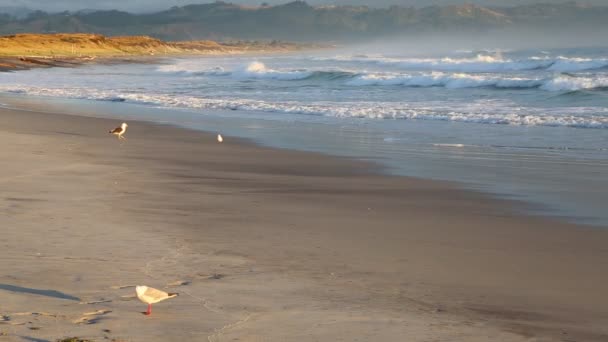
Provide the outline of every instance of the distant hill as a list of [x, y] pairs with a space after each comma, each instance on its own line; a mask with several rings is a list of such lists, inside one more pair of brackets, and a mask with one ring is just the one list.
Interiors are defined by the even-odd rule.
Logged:
[[424, 32], [480, 32], [495, 28], [531, 28], [584, 27], [596, 30], [608, 27], [608, 7], [580, 5], [576, 3], [523, 5], [512, 7], [484, 7], [473, 5], [430, 6], [421, 8], [394, 6], [387, 8], [372, 8], [364, 6], [312, 6], [300, 0], [281, 5], [252, 7], [221, 2], [176, 7], [150, 14], [134, 14], [115, 10], [109, 11], [95, 11], [67, 12], [51, 14], [39, 11], [30, 13], [26, 18], [18, 18], [5, 15], [0, 17], [0, 34], [13, 34], [23, 32], [52, 33], [57, 32], [80, 32], [97, 33], [111, 36], [122, 35], [146, 35], [165, 40], [189, 40], [212, 39], [218, 40], [247, 39], [315, 41], [358, 40], [388, 35], [413, 34]]
[[26, 7], [12, 6], [0, 6], [0, 15], [4, 15], [18, 19], [22, 19], [27, 17], [27, 16], [33, 12], [34, 11]]
[[[447, 6], [450, 5], [459, 5], [464, 3], [468, 3], [487, 7], [490, 6], [496, 7], [503, 6], [507, 6], [511, 7], [515, 6], [528, 5], [534, 3], [562, 3], [566, 1], [562, 0], [465, 0], [467, 1], [461, 0], [373, 0], [374, 7], [387, 7], [395, 5], [422, 7], [433, 5]], [[339, 5], [364, 5], [373, 2], [369, 0], [308, 0], [310, 3], [315, 4], [331, 3]], [[578, 2], [596, 5], [608, 5], [607, 0], [578, 0]], [[276, 0], [275, 2], [281, 2], [280, 0]]]

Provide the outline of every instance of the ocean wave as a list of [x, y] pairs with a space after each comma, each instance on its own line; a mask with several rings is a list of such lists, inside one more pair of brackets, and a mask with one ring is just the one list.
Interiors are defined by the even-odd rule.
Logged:
[[602, 69], [608, 67], [608, 59], [604, 58], [599, 59], [583, 58], [574, 58], [558, 57], [554, 62], [548, 69], [549, 71], [566, 72], [576, 72], [580, 71]]
[[490, 148], [497, 149], [520, 150], [530, 150], [553, 151], [591, 151], [595, 152], [600, 151], [604, 151], [608, 150], [607, 148], [587, 147], [563, 146], [550, 146], [516, 145], [510, 145], [488, 144], [473, 144], [451, 143], [431, 143], [430, 145], [434, 147], [445, 148]]
[[541, 85], [540, 88], [547, 91], [564, 92], [572, 92], [582, 90], [593, 90], [608, 89], [608, 77], [601, 77], [597, 76], [591, 77], [575, 77], [564, 75], [549, 79]]
[[263, 79], [286, 80], [299, 80], [306, 79], [312, 76], [313, 72], [305, 70], [281, 71], [271, 69], [267, 68], [265, 64], [255, 61], [257, 62], [252, 62], [247, 65], [237, 69], [231, 73], [231, 76], [240, 79]]
[[490, 124], [590, 128], [608, 129], [608, 107], [570, 107], [554, 108], [516, 107], [503, 103], [486, 102], [460, 103], [429, 102], [417, 103], [385, 102], [308, 102], [286, 101], [267, 101], [248, 99], [206, 98], [167, 94], [124, 93], [110, 90], [100, 91], [88, 88], [48, 88], [25, 86], [0, 86], [0, 91], [40, 96], [47, 96], [104, 101], [120, 101], [157, 106], [209, 110], [234, 110], [335, 117], [340, 118], [391, 119], [426, 120]]
[[545, 83], [543, 79], [522, 78], [508, 77], [491, 77], [479, 75], [460, 74], [462, 73], [450, 74], [433, 72], [429, 74], [409, 75], [368, 74], [357, 76], [345, 84], [352, 86], [394, 86], [417, 87], [443, 87], [455, 89], [460, 88], [494, 87], [499, 88], [536, 88], [541, 86]]
[[[255, 79], [266, 80], [293, 81], [309, 80], [330, 81], [343, 81], [345, 85], [353, 87], [374, 86], [432, 87], [443, 87], [452, 89], [490, 87], [501, 89], [523, 89], [538, 88], [542, 90], [560, 92], [570, 92], [589, 89], [601, 89], [608, 86], [608, 79], [596, 76], [574, 75], [565, 75], [549, 76], [544, 78], [536, 77], [517, 77], [506, 75], [441, 72], [419, 73], [374, 73], [332, 69], [322, 70], [277, 70], [269, 68], [261, 62], [252, 62], [230, 71], [217, 67], [201, 70], [199, 66], [185, 65], [167, 65], [161, 67], [163, 72], [184, 73], [196, 75], [215, 76], [228, 76], [238, 80], [251, 80]], [[556, 68], [566, 69], [567, 64], [563, 64], [559, 67], [555, 64]]]
[[347, 85], [354, 86], [393, 86], [416, 87], [443, 87], [452, 89], [490, 87], [501, 89], [523, 89], [538, 88], [542, 90], [556, 92], [572, 92], [582, 90], [604, 89], [608, 86], [608, 77], [594, 76], [579, 76], [559, 75], [546, 78], [533, 78], [498, 76], [477, 75], [458, 73], [451, 74], [449, 73], [434, 72], [427, 74], [416, 74], [412, 75], [402, 74], [365, 74], [356, 76], [346, 82]]
[[189, 61], [185, 62], [181, 61], [174, 64], [169, 64], [158, 66], [156, 70], [159, 72], [164, 73], [180, 75], [212, 75], [223, 76], [230, 75], [230, 72], [221, 67], [211, 67], [203, 66], [193, 63]]
[[259, 79], [282, 80], [288, 81], [293, 80], [301, 80], [309, 78], [315, 75], [315, 71], [301, 70], [289, 70], [285, 71], [268, 68], [264, 63], [254, 61], [234, 69], [230, 71], [226, 70], [222, 67], [216, 67], [210, 68], [191, 63], [192, 62], [184, 63], [184, 62], [171, 65], [165, 65], [158, 67], [157, 71], [168, 73], [190, 75], [215, 76], [229, 76], [235, 79], [244, 80]]
[[269, 68], [262, 62], [254, 61], [235, 68], [232, 70], [227, 70], [222, 67], [214, 67], [210, 68], [192, 63], [180, 63], [169, 65], [164, 65], [157, 68], [159, 72], [183, 75], [216, 76], [221, 77], [231, 77], [237, 80], [250, 80], [254, 79], [267, 80], [296, 81], [310, 79], [335, 80], [351, 78], [358, 74], [354, 72], [334, 69], [328, 70], [309, 70], [305, 69], [295, 70], [277, 70]]
[[517, 59], [502, 58], [502, 56], [478, 55], [473, 58], [415, 58], [405, 59], [389, 57], [349, 56], [321, 57], [313, 57], [312, 60], [337, 62], [360, 63], [394, 67], [406, 70], [429, 70], [449, 72], [505, 72], [539, 70], [544, 70], [562, 72], [574, 72], [586, 70], [602, 69], [608, 67], [608, 58], [602, 58], [595, 59], [587, 58], [549, 57], [546, 56]]

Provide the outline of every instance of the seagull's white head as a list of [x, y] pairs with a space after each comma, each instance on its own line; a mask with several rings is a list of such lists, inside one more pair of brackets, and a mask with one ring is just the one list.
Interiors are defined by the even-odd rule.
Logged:
[[140, 296], [144, 294], [148, 288], [147, 286], [136, 286], [135, 290], [136, 290], [137, 295]]
[[123, 130], [128, 127], [127, 123], [125, 123], [123, 122], [121, 126]]

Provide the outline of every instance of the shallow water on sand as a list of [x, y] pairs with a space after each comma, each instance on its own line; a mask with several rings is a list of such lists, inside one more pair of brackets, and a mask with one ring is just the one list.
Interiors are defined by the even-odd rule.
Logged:
[[[608, 215], [605, 209], [608, 202], [608, 182], [605, 176], [608, 170], [608, 154], [606, 149], [586, 147], [601, 144], [605, 133], [600, 130], [593, 130], [603, 134], [589, 135], [586, 130], [549, 127], [522, 127], [503, 125], [472, 125], [465, 123], [422, 121], [387, 121], [350, 119], [337, 122], [332, 119], [312, 117], [305, 120], [277, 120], [262, 112], [249, 112], [246, 117], [238, 111], [209, 111], [204, 115], [193, 111], [147, 107], [128, 104], [20, 96], [2, 96], [0, 101], [8, 106], [27, 107], [43, 111], [102, 117], [113, 117], [119, 120], [147, 120], [214, 132], [220, 132], [227, 138], [234, 136], [243, 137], [268, 146], [319, 152], [373, 161], [384, 166], [386, 173], [458, 182], [468, 188], [527, 203], [526, 209], [535, 214], [550, 216], [575, 222], [599, 226], [608, 226]], [[564, 133], [577, 144], [557, 149]]]

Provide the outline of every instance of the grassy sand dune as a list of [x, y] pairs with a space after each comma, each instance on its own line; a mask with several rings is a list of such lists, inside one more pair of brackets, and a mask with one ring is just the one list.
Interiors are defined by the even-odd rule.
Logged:
[[197, 41], [167, 42], [147, 36], [122, 36], [108, 37], [97, 34], [69, 34], [65, 33], [53, 34], [27, 34], [0, 36], [0, 71], [19, 70], [37, 67], [70, 66], [80, 65], [85, 63], [114, 61], [121, 58], [141, 58], [151, 56], [163, 56], [224, 54], [284, 52], [315, 47], [311, 45], [303, 45], [277, 41], [269, 42], [251, 42], [241, 41], [226, 43], [220, 43], [213, 41]]
[[180, 50], [168, 44], [156, 39], [148, 37], [106, 37], [101, 35], [91, 34], [19, 34], [8, 36], [0, 37], [0, 55], [9, 56], [98, 56], [139, 55], [157, 53], [175, 53], [180, 52]]
[[246, 42], [220, 43], [213, 41], [197, 41], [167, 42], [147, 36], [122, 36], [108, 37], [97, 34], [69, 34], [65, 33], [55, 34], [31, 34], [27, 33], [0, 37], [0, 56], [52, 56], [65, 57], [154, 55], [158, 54], [163, 55], [191, 53], [217, 53], [255, 51], [286, 51], [306, 47], [305, 45], [274, 41], [269, 43], [259, 42]]

